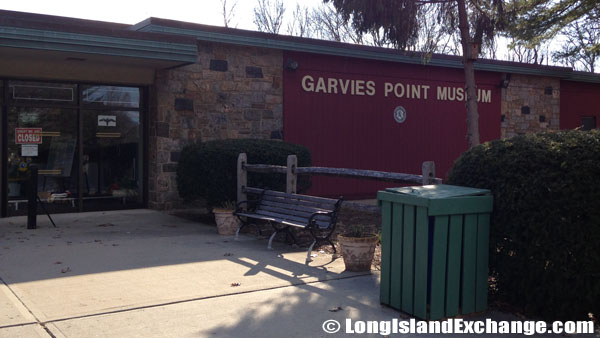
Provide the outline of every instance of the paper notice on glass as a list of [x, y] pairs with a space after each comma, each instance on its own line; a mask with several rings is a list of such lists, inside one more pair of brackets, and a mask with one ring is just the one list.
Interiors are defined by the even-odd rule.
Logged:
[[98, 115], [98, 126], [111, 127], [116, 127], [117, 117], [114, 115]]
[[25, 144], [21, 145], [21, 151], [22, 157], [37, 157], [38, 155], [38, 145], [36, 144]]

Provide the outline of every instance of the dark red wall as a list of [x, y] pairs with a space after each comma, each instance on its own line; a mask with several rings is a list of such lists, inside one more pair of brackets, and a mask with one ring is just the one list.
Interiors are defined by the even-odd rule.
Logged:
[[[443, 178], [461, 152], [467, 149], [466, 134], [466, 112], [465, 103], [461, 101], [441, 101], [437, 99], [437, 86], [464, 87], [463, 70], [419, 65], [410, 65], [388, 62], [290, 52], [284, 54], [284, 63], [290, 59], [298, 62], [299, 67], [295, 71], [284, 69], [284, 137], [287, 141], [307, 146], [311, 151], [314, 166], [353, 168], [420, 174], [422, 161], [434, 160], [438, 176]], [[501, 92], [498, 85], [502, 76], [498, 73], [476, 73], [478, 88], [491, 90], [491, 103], [479, 103], [481, 142], [500, 138]], [[399, 185], [394, 183], [319, 177], [314, 177], [311, 194], [331, 196], [343, 195], [347, 198], [361, 198], [374, 197], [376, 191], [382, 188]], [[375, 81], [375, 95], [353, 95], [337, 93], [308, 92], [302, 89], [301, 81], [306, 74], [312, 76], [316, 81], [318, 77], [342, 79]], [[430, 85], [427, 100], [421, 92], [421, 99], [396, 98], [392, 92], [389, 97], [384, 96], [384, 82], [423, 85]], [[407, 120], [401, 124], [394, 121], [393, 111], [399, 104], [407, 110]]]
[[585, 116], [596, 116], [596, 123], [600, 123], [600, 84], [587, 83], [567, 81], [561, 81], [560, 96], [560, 129], [573, 129], [581, 126], [581, 118]]

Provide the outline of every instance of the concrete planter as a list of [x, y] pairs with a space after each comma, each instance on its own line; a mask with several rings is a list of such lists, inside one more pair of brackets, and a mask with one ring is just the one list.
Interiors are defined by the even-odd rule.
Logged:
[[213, 211], [215, 218], [215, 220], [217, 227], [218, 234], [223, 235], [229, 235], [227, 236], [235, 235], [236, 231], [240, 225], [240, 221], [237, 216], [233, 215], [233, 210], [223, 209], [214, 209]]
[[337, 238], [340, 244], [342, 255], [347, 271], [370, 271], [376, 245], [378, 239], [376, 235], [368, 235], [365, 237], [351, 237], [340, 235]]

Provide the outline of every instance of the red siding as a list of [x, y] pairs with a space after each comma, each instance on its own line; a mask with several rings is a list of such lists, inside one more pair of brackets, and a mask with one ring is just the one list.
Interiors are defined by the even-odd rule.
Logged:
[[560, 129], [573, 129], [581, 126], [581, 118], [585, 116], [596, 116], [596, 123], [600, 123], [600, 84], [584, 83], [568, 81], [561, 81], [560, 98]]
[[[284, 68], [284, 137], [286, 141], [306, 145], [311, 151], [314, 166], [355, 168], [420, 174], [422, 161], [432, 160], [436, 162], [437, 177], [444, 177], [457, 157], [467, 148], [466, 136], [466, 111], [464, 101], [442, 101], [437, 99], [437, 86], [464, 87], [463, 70], [419, 65], [412, 65], [301, 53], [287, 52], [284, 56], [284, 62], [289, 59], [297, 60], [299, 67], [295, 72]], [[477, 74], [478, 88], [491, 90], [491, 103], [479, 103], [481, 142], [500, 137], [500, 74], [482, 72]], [[322, 195], [342, 195], [348, 198], [358, 198], [373, 197], [380, 188], [399, 185], [394, 183], [319, 177], [314, 177], [311, 194]], [[375, 95], [353, 95], [337, 93], [309, 92], [302, 89], [302, 80], [308, 74], [317, 81], [317, 77], [356, 80], [375, 81]], [[387, 82], [430, 86], [425, 100], [423, 88], [420, 99], [397, 98], [391, 93], [385, 98], [383, 85]], [[403, 123], [394, 122], [393, 111], [399, 104], [407, 110], [407, 120]]]

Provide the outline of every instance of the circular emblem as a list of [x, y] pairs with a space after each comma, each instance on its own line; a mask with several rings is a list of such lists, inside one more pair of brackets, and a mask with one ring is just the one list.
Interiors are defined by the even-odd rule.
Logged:
[[401, 123], [405, 122], [407, 115], [407, 113], [404, 107], [400, 106], [397, 106], [394, 110], [394, 118], [397, 123]]

